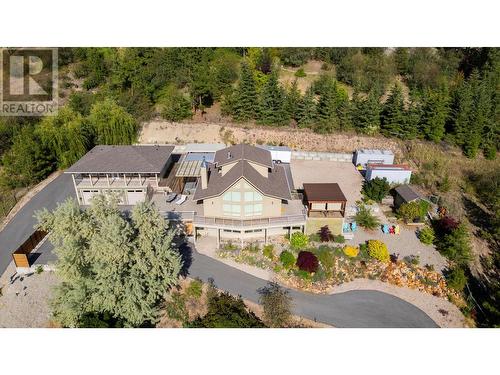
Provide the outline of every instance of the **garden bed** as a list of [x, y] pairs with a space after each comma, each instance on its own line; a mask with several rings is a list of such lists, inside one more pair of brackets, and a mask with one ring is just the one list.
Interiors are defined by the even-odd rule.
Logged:
[[[321, 243], [304, 241], [299, 247], [293, 245], [293, 238], [289, 244], [276, 245], [268, 245], [262, 248], [257, 245], [248, 245], [242, 249], [232, 244], [227, 244], [216, 253], [220, 258], [231, 259], [238, 263], [244, 264], [268, 270], [273, 272], [277, 281], [282, 284], [292, 288], [320, 294], [328, 294], [337, 286], [361, 278], [377, 280], [398, 286], [411, 288], [438, 297], [460, 302], [462, 298], [460, 293], [447, 286], [445, 278], [430, 265], [420, 266], [418, 257], [407, 257], [400, 259], [395, 255], [389, 255], [384, 244], [379, 241], [373, 241], [372, 245], [378, 245], [382, 255], [372, 252], [367, 245], [363, 245], [359, 248], [331, 242]], [[301, 257], [301, 253], [313, 254], [314, 258], [308, 255], [313, 272], [309, 272], [298, 266], [297, 259]]]

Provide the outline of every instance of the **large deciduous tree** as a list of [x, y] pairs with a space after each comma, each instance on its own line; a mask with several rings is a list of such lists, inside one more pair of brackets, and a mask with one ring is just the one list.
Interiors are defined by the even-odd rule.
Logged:
[[157, 320], [161, 301], [167, 291], [176, 284], [181, 267], [181, 259], [173, 244], [173, 231], [169, 230], [165, 221], [151, 203], [141, 203], [135, 206], [129, 218], [117, 208], [117, 197], [110, 195], [101, 195], [94, 198], [91, 207], [83, 211], [75, 200], [68, 200], [59, 206], [52, 212], [45, 210], [37, 213], [40, 228], [50, 232], [50, 240], [54, 245], [58, 260], [56, 266], [57, 272], [62, 282], [56, 289], [52, 305], [54, 318], [66, 327], [80, 326], [85, 317], [96, 315], [109, 315], [129, 326], [140, 326], [153, 323]]

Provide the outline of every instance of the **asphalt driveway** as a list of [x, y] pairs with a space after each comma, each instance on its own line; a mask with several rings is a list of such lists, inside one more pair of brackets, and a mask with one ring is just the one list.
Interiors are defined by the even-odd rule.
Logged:
[[[421, 310], [405, 301], [391, 295], [376, 291], [352, 291], [340, 294], [330, 295], [318, 295], [291, 290], [295, 313], [302, 316], [339, 327], [437, 327], [436, 323], [432, 320]], [[45, 208], [54, 209], [58, 203], [75, 196], [71, 176], [63, 174], [49, 184], [29, 201], [5, 228], [0, 233], [0, 273], [4, 272], [11, 261], [11, 252], [23, 242], [32, 232], [36, 221], [33, 216], [35, 211]], [[244, 298], [257, 302], [259, 298], [258, 289], [266, 285], [266, 281], [253, 276], [224, 264], [210, 257], [191, 251], [191, 262], [188, 272], [191, 277], [197, 277], [205, 281], [212, 279], [218, 287], [236, 295], [240, 295]]]
[[46, 208], [50, 210], [54, 209], [59, 202], [62, 202], [69, 197], [76, 197], [73, 186], [72, 180], [70, 175], [62, 174], [55, 179], [39, 192], [26, 204], [0, 233], [0, 274], [4, 273], [12, 259], [11, 253], [29, 237], [33, 232], [36, 221], [34, 217], [34, 212]]

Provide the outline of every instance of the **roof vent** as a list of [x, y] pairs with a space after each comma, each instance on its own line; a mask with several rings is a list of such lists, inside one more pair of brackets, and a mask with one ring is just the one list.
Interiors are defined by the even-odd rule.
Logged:
[[231, 159], [232, 156], [230, 151], [228, 151], [227, 154], [227, 158], [228, 160]]

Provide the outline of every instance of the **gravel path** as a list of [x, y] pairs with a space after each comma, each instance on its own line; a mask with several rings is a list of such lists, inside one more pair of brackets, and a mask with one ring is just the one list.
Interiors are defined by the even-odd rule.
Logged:
[[43, 272], [39, 274], [32, 274], [31, 276], [19, 275], [11, 285], [10, 281], [10, 277], [15, 274], [15, 269], [12, 263], [7, 269], [0, 279], [0, 287], [2, 287], [2, 294], [0, 297], [0, 327], [5, 328], [39, 328], [48, 326], [50, 318], [50, 310], [48, 304], [51, 294], [51, 290], [59, 282], [53, 272]]

